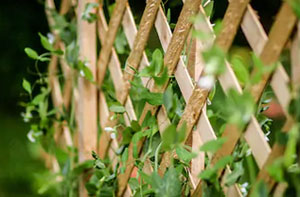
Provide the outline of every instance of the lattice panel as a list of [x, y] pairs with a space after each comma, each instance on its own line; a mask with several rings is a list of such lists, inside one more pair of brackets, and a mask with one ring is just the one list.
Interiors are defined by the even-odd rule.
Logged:
[[[266, 34], [255, 12], [250, 5], [248, 0], [230, 0], [223, 21], [223, 26], [219, 34], [205, 41], [193, 40], [193, 47], [191, 51], [192, 65], [185, 65], [184, 60], [181, 54], [190, 34], [192, 29], [213, 34], [212, 25], [206, 16], [201, 5], [201, 0], [185, 0], [173, 34], [171, 30], [161, 4], [161, 0], [148, 0], [140, 23], [137, 28], [130, 6], [126, 0], [117, 0], [108, 25], [101, 4], [97, 11], [98, 19], [97, 24], [89, 24], [79, 21], [79, 42], [81, 49], [80, 54], [91, 62], [90, 66], [100, 88], [108, 68], [113, 83], [117, 99], [125, 108], [127, 112], [124, 116], [125, 122], [129, 126], [131, 120], [138, 120], [129, 93], [134, 74], [133, 69], [141, 70], [149, 65], [145, 50], [151, 29], [155, 28], [164, 53], [164, 64], [168, 69], [169, 76], [174, 75], [186, 104], [183, 114], [177, 126], [178, 129], [185, 123], [187, 128], [185, 139], [186, 143], [196, 150], [204, 143], [217, 138], [206, 113], [207, 98], [210, 90], [199, 86], [198, 81], [207, 74], [204, 72], [205, 64], [200, 56], [203, 51], [215, 44], [226, 52], [230, 49], [238, 29], [241, 28], [252, 50], [262, 61], [266, 65], [270, 65], [276, 62], [290, 37], [296, 23], [296, 18], [287, 2], [283, 2], [268, 36]], [[104, 93], [100, 91], [97, 98], [96, 87], [81, 78], [79, 88], [72, 91], [70, 83], [71, 73], [66, 64], [61, 60], [60, 65], [63, 71], [66, 83], [63, 93], [60, 91], [59, 82], [55, 75], [57, 68], [58, 61], [57, 57], [53, 56], [50, 63], [50, 79], [55, 106], [69, 106], [70, 98], [72, 93], [78, 106], [78, 145], [82, 160], [88, 159], [89, 152], [98, 146], [99, 157], [104, 158], [108, 155], [115, 167], [118, 158], [114, 151], [119, 148], [120, 139], [111, 139], [109, 132], [103, 132], [97, 145], [95, 141], [97, 135], [96, 126], [96, 107], [99, 106], [98, 111], [102, 129], [117, 126], [117, 121], [110, 118], [115, 114], [109, 111]], [[245, 139], [260, 170], [258, 178], [265, 180], [271, 189], [275, 183], [267, 173], [266, 166], [283, 154], [284, 147], [276, 144], [271, 148], [257, 120], [253, 115], [243, 132], [235, 125], [228, 123], [222, 136], [228, 139], [214, 155], [209, 155], [214, 165], [222, 156], [231, 155], [240, 138]], [[252, 94], [256, 102], [258, 102], [266, 86], [270, 84], [286, 116], [286, 123], [283, 129], [287, 132], [292, 128], [293, 120], [287, 111], [291, 98], [289, 86], [299, 84], [299, 48], [297, 44], [300, 36], [298, 34], [291, 44], [292, 76], [291, 82], [283, 67], [279, 65], [273, 73], [264, 75], [263, 80], [253, 87], [246, 87]], [[125, 165], [125, 172], [118, 175], [118, 196], [130, 196], [131, 192], [128, 185], [128, 181], [134, 168], [133, 147], [132, 142], [129, 146], [129, 157]], [[201, 196], [201, 181], [197, 176], [204, 168], [204, 154], [200, 154], [191, 161], [190, 174], [190, 180], [193, 196]], [[160, 134], [171, 124], [164, 106], [155, 107], [147, 103], [138, 121], [141, 125], [148, 111], [157, 117]], [[121, 26], [124, 32], [131, 51], [123, 71], [114, 43], [118, 31]], [[226, 71], [217, 79], [225, 93], [232, 87], [242, 94], [243, 90], [236, 77], [230, 64], [226, 61]], [[170, 163], [171, 158], [175, 156], [175, 152], [165, 152], [162, 157], [158, 172], [162, 176]], [[148, 79], [142, 78], [143, 85], [153, 92], [163, 93], [168, 85], [168, 82], [161, 87], [156, 86], [153, 82], [148, 83]], [[229, 187], [224, 186], [224, 191], [227, 196], [242, 196], [239, 186], [236, 184]], [[58, 125], [58, 130], [61, 130], [67, 145], [72, 145], [72, 138], [66, 126]], [[96, 65], [96, 28], [101, 45], [101, 50]], [[190, 18], [198, 13], [205, 19], [193, 26]], [[144, 170], [148, 173], [153, 171], [150, 162], [145, 162]], [[78, 14], [82, 12], [82, 4], [95, 1], [81, 0], [79, 4]], [[68, 8], [68, 1], [63, 1], [61, 12], [65, 13]], [[138, 149], [140, 153], [144, 143], [143, 138], [138, 144]], [[53, 0], [47, 0], [48, 7], [54, 8]], [[230, 166], [226, 166], [225, 174], [230, 172]], [[64, 48], [63, 44], [58, 42], [57, 48]], [[50, 25], [52, 19], [48, 14]], [[82, 106], [89, 106], [88, 110]], [[197, 130], [192, 130], [195, 125]], [[85, 118], [88, 113], [89, 119]], [[220, 170], [219, 176], [223, 175]]]

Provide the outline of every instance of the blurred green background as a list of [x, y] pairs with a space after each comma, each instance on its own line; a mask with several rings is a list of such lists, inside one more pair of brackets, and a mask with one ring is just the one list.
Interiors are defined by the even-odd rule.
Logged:
[[[30, 143], [27, 139], [26, 135], [29, 130], [29, 125], [25, 124], [21, 118], [20, 114], [23, 109], [17, 104], [22, 100], [27, 99], [21, 87], [21, 83], [23, 78], [33, 81], [34, 76], [30, 72], [33, 67], [34, 62], [27, 57], [24, 52], [24, 47], [30, 47], [39, 52], [44, 51], [42, 50], [37, 32], [45, 34], [49, 31], [43, 8], [42, 0], [2, 0], [0, 7], [0, 91], [1, 89], [0, 98], [0, 196], [37, 196], [38, 186], [35, 180], [37, 176], [45, 171], [42, 161], [39, 157], [37, 145]], [[253, 6], [261, 17], [264, 27], [268, 30], [272, 22], [280, 4], [280, 0], [272, 1], [271, 0], [261, 1], [253, 1]], [[219, 0], [213, 19], [222, 18], [227, 4], [227, 0]], [[241, 35], [234, 43], [241, 45], [246, 45]], [[136, 4], [137, 8], [143, 6]], [[171, 0], [176, 1], [180, 4], [180, 0]], [[174, 15], [178, 15], [177, 10]]]
[[44, 170], [43, 164], [40, 158], [38, 158], [38, 150], [36, 146], [28, 141], [26, 135], [29, 129], [28, 125], [24, 123], [20, 115], [22, 109], [18, 104], [21, 100], [28, 99], [22, 93], [21, 83], [23, 78], [33, 78], [34, 76], [30, 75], [28, 69], [32, 68], [34, 62], [27, 57], [24, 52], [24, 48], [29, 46], [40, 51], [42, 50], [39, 41], [37, 32], [48, 33], [48, 28], [42, 4], [35, 0], [2, 0], [0, 7], [0, 71], [0, 84], [1, 89], [0, 98], [0, 190], [0, 196], [36, 196], [37, 187], [34, 181], [36, 176]]

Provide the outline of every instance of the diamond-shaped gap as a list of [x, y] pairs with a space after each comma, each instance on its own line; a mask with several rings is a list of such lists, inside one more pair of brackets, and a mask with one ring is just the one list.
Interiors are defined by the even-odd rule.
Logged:
[[267, 33], [269, 32], [271, 28], [273, 23], [274, 23], [276, 14], [278, 13], [279, 9], [283, 2], [280, 0], [270, 0], [262, 1], [258, 0], [254, 0], [250, 2], [250, 3], [254, 10], [256, 10], [258, 16], [259, 16], [261, 24], [262, 24]]
[[163, 95], [163, 105], [165, 108], [169, 119], [172, 124], [177, 125], [180, 120], [185, 108], [186, 104], [184, 98], [182, 94], [179, 86], [175, 78], [171, 78], [168, 88], [166, 90]]
[[179, 16], [183, 6], [183, 4], [182, 0], [176, 0], [168, 1], [168, 0], [161, 3], [165, 15], [167, 19], [169, 25], [171, 29], [171, 31], [173, 31], [177, 23], [178, 19]]
[[139, 1], [133, 0], [129, 0], [129, 4], [134, 18], [136, 24], [139, 24], [143, 14], [144, 10], [146, 6], [146, 1], [144, 0]]
[[220, 81], [217, 81], [214, 86], [209, 95], [207, 105], [207, 111], [206, 109], [207, 116], [212, 127], [217, 137], [221, 137], [226, 125], [226, 118], [222, 116], [221, 112], [222, 108], [220, 108], [221, 104], [220, 103], [226, 96], [219, 82]]
[[223, 19], [227, 8], [228, 6], [228, 0], [221, 0], [215, 1], [205, 0], [207, 1], [203, 1], [203, 3], [202, 3], [206, 12], [206, 14], [208, 14], [210, 9], [208, 5], [207, 7], [208, 2], [212, 2], [213, 6], [213, 10], [211, 14], [211, 22], [213, 23], [215, 22]]
[[250, 148], [246, 141], [245, 140], [241, 138], [238, 142], [234, 149], [232, 154], [231, 155], [233, 158], [234, 162], [231, 163], [229, 167], [230, 167], [231, 173], [225, 174], [224, 173], [223, 180], [223, 184], [227, 187], [231, 186], [236, 183], [239, 184], [240, 188], [241, 193], [242, 191], [243, 197], [247, 195], [251, 187], [255, 183], [259, 170], [259, 168], [254, 158]]
[[282, 107], [279, 103], [273, 90], [269, 84], [264, 91], [260, 101], [258, 105], [258, 110], [256, 116], [257, 119], [265, 135], [265, 137], [269, 144], [272, 146], [277, 139], [279, 133], [283, 132], [282, 131], [283, 126], [286, 120]]
[[291, 62], [292, 64], [291, 59], [291, 50], [288, 48], [284, 48], [279, 58], [279, 62], [281, 62], [281, 64], [283, 67], [286, 73], [289, 77], [290, 79], [292, 78], [291, 74], [292, 70], [291, 65], [292, 67]]
[[248, 84], [250, 83], [250, 75], [252, 68], [253, 63], [252, 62], [252, 57], [253, 53], [251, 47], [248, 42], [243, 32], [242, 31], [241, 27], [239, 27], [235, 37], [234, 38], [232, 45], [228, 53], [228, 61], [236, 76], [240, 85], [243, 88]]
[[150, 60], [148, 61], [152, 60], [152, 56], [153, 52], [157, 49], [161, 51], [161, 53], [164, 53], [163, 50], [160, 40], [158, 35], [154, 24], [153, 25], [153, 26], [150, 32], [149, 37], [147, 41], [147, 45], [145, 49], [146, 54], [148, 59]]
[[119, 58], [120, 64], [122, 69], [124, 69], [126, 64], [126, 61], [130, 53], [130, 48], [125, 34], [124, 31], [123, 27], [120, 27], [118, 31], [114, 42], [114, 46]]
[[112, 0], [103, 0], [105, 1], [101, 1], [103, 2], [102, 6], [104, 13], [107, 23], [108, 23], [112, 14], [114, 8], [116, 4], [116, 1]]

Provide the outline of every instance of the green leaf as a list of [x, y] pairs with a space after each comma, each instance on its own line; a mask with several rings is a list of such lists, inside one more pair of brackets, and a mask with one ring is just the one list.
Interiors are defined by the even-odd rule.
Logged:
[[273, 163], [268, 166], [267, 167], [267, 171], [273, 179], [279, 182], [283, 181], [284, 180], [284, 176], [283, 159], [281, 158], [277, 158], [279, 159], [276, 159]]
[[179, 130], [179, 131], [176, 130], [176, 126], [172, 124], [166, 128], [162, 135], [162, 149], [167, 151], [172, 149], [177, 145], [183, 142], [185, 138], [185, 125], [182, 126]]
[[214, 2], [215, 1], [210, 1], [209, 4], [208, 2], [204, 8], [204, 10], [206, 14], [206, 16], [211, 17], [213, 12]]
[[171, 21], [171, 10], [172, 9], [168, 8], [167, 13], [167, 19], [169, 25]]
[[113, 103], [109, 108], [110, 111], [117, 113], [124, 113], [126, 110], [124, 106], [123, 106], [119, 103]]
[[94, 162], [94, 167], [98, 169], [105, 169], [106, 167], [104, 163], [99, 159], [96, 159]]
[[79, 47], [77, 46], [75, 41], [71, 42], [66, 48], [65, 57], [68, 63], [68, 65], [69, 65], [74, 68], [77, 63], [78, 58], [79, 54]]
[[173, 106], [173, 91], [171, 83], [166, 90], [163, 95], [163, 104], [165, 107], [168, 113], [172, 108]]
[[255, 109], [255, 103], [253, 98], [250, 92], [248, 91], [244, 91], [241, 95], [237, 90], [233, 89], [230, 89], [227, 94], [227, 97], [219, 102], [219, 109], [223, 117], [229, 122], [237, 125], [241, 127], [242, 126], [250, 120], [252, 114], [254, 113]]
[[161, 86], [162, 86], [166, 83], [169, 78], [168, 73], [168, 69], [169, 68], [165, 67], [162, 74], [161, 75], [157, 77], [155, 76], [153, 77], [156, 85]]
[[36, 105], [37, 105], [44, 100], [45, 96], [45, 94], [40, 94], [36, 96], [35, 96], [33, 100], [32, 101], [33, 104]]
[[214, 169], [219, 170], [219, 169], [223, 169], [226, 165], [232, 162], [233, 162], [233, 157], [230, 155], [226, 156], [225, 156], [219, 159], [219, 161], [214, 165]]
[[93, 9], [98, 7], [100, 5], [97, 3], [88, 3], [85, 5], [85, 9], [83, 13], [82, 14], [81, 18], [84, 20], [89, 21], [87, 22], [91, 23], [97, 20], [97, 15], [94, 13], [92, 13]]
[[139, 171], [138, 170], [139, 174], [143, 180], [144, 181], [146, 182], [144, 183], [151, 184], [152, 184], [152, 179], [151, 181], [152, 177], [151, 176], [147, 174], [140, 170]]
[[252, 54], [252, 59], [254, 67], [254, 72], [253, 70], [254, 74], [252, 75], [251, 82], [252, 84], [256, 84], [261, 80], [263, 73], [264, 65], [259, 57], [257, 57], [253, 52]]
[[238, 179], [239, 178], [243, 175], [244, 171], [244, 169], [242, 163], [243, 162], [237, 162], [233, 164], [234, 166], [234, 167], [233, 171], [229, 174], [226, 175], [225, 180], [225, 184], [228, 186], [230, 186], [236, 183]]
[[155, 49], [155, 50], [152, 55], [152, 64], [153, 64], [155, 69], [153, 70], [155, 71], [154, 74], [156, 76], [161, 72], [163, 64], [163, 56], [162, 52], [159, 49]]
[[22, 85], [25, 91], [29, 93], [31, 95], [32, 92], [31, 85], [26, 79], [23, 79]]
[[79, 70], [81, 71], [81, 75], [86, 79], [87, 79], [87, 80], [92, 82], [93, 80], [93, 75], [89, 67], [87, 65], [86, 67], [86, 62], [79, 61], [78, 64]]
[[179, 179], [179, 175], [176, 170], [172, 167], [168, 169], [168, 170], [162, 179], [156, 172], [152, 173], [151, 180], [152, 178], [152, 183], [151, 185], [155, 191], [156, 196], [167, 197], [180, 197], [181, 195], [181, 182]]
[[288, 140], [285, 152], [284, 153], [284, 164], [287, 168], [294, 163], [295, 160], [297, 156], [297, 143], [299, 136], [299, 129], [298, 125], [296, 125], [292, 127], [292, 128], [289, 132], [288, 136]]
[[289, 0], [291, 1], [287, 1], [291, 6], [293, 8], [294, 12], [299, 19], [300, 17], [300, 1], [298, 0]]
[[40, 36], [40, 40], [43, 47], [47, 50], [52, 52], [53, 50], [54, 52], [54, 49], [52, 45], [47, 38], [47, 37], [44, 36], [40, 33], [37, 34]]
[[50, 61], [50, 58], [46, 57], [39, 57], [39, 59], [38, 60], [42, 62], [45, 62]]
[[125, 149], [122, 155], [121, 160], [124, 165], [125, 165], [127, 160], [128, 160], [128, 148], [125, 148]]
[[119, 55], [120, 54], [124, 54], [128, 51], [125, 50], [127, 50], [126, 46], [128, 45], [127, 42], [126, 37], [124, 32], [120, 29], [117, 34], [115, 41], [115, 47]]
[[244, 85], [250, 82], [250, 79], [249, 74], [243, 62], [242, 58], [238, 56], [234, 56], [232, 60], [231, 59], [231, 64], [235, 74], [236, 74], [237, 77], [239, 81], [242, 85]]
[[39, 54], [38, 56], [37, 52], [30, 48], [25, 48], [24, 50], [28, 57], [32, 58], [33, 59], [38, 60], [39, 58]]
[[141, 128], [138, 122], [139, 121], [133, 120], [131, 122], [131, 127], [133, 131], [137, 132], [141, 130]]
[[199, 178], [207, 180], [213, 180], [215, 181], [216, 176], [217, 178], [217, 173], [219, 169], [223, 169], [225, 166], [233, 161], [233, 158], [230, 154], [229, 156], [225, 156], [221, 158], [218, 161], [212, 168], [207, 168], [199, 174]]
[[138, 144], [139, 140], [143, 137], [143, 131], [142, 131], [135, 133], [132, 138], [133, 148], [133, 156], [134, 158], [138, 158], [138, 153], [139, 155], [138, 150]]
[[174, 143], [176, 143], [176, 126], [172, 124], [166, 128], [162, 135], [162, 149], [167, 150], [171, 150], [173, 146]]
[[179, 158], [180, 159], [186, 163], [188, 163], [194, 158], [198, 155], [197, 154], [189, 151], [182, 147], [183, 146], [179, 146], [176, 148], [176, 152]]
[[265, 185], [264, 181], [261, 180], [255, 184], [254, 187], [253, 191], [250, 196], [253, 197], [266, 197], [270, 196], [268, 194], [268, 188], [266, 184]]
[[134, 133], [134, 132], [131, 127], [126, 127], [122, 133], [122, 145], [126, 145], [130, 143], [133, 135]]
[[200, 179], [209, 180], [210, 180], [214, 178], [215, 176], [216, 178], [216, 170], [212, 168], [208, 168], [204, 170], [199, 174], [198, 178], [199, 177]]
[[200, 147], [200, 151], [207, 152], [215, 153], [218, 149], [219, 150], [222, 146], [227, 140], [226, 138], [218, 138], [215, 140], [211, 140], [207, 142]]
[[94, 161], [92, 160], [88, 160], [86, 161], [85, 161], [81, 163], [74, 167], [73, 172], [75, 177], [76, 176], [77, 176], [84, 172], [85, 170], [90, 169], [93, 167], [94, 163]]
[[145, 88], [145, 90], [141, 96], [140, 94], [141, 99], [145, 100], [147, 102], [152, 105], [162, 105], [163, 103], [163, 94], [161, 93], [153, 93], [149, 91], [149, 90]]
[[130, 178], [130, 181], [129, 179], [128, 183], [130, 187], [132, 191], [133, 189], [133, 191], [138, 189], [140, 184], [139, 185], [139, 180], [138, 182], [137, 178]]
[[139, 74], [139, 76], [144, 77], [157, 77], [158, 75], [162, 71], [163, 63], [163, 57], [162, 52], [158, 49], [157, 49], [153, 52], [152, 56], [152, 60], [149, 66], [145, 67]]

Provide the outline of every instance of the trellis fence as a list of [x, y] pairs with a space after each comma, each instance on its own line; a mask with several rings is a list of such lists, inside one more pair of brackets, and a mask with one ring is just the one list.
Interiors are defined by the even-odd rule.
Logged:
[[[137, 29], [130, 6], [126, 0], [117, 0], [108, 25], [101, 4], [97, 10], [97, 23], [89, 23], [80, 18], [86, 4], [97, 0], [78, 0], [77, 14], [79, 54], [80, 58], [88, 60], [88, 65], [99, 87], [103, 82], [106, 70], [109, 69], [116, 93], [117, 100], [125, 107], [127, 112], [124, 116], [126, 124], [130, 125], [130, 121], [137, 119], [129, 93], [131, 86], [129, 81], [133, 80], [134, 72], [132, 68], [140, 70], [149, 65], [145, 50], [151, 29], [155, 28], [162, 47], [164, 51], [164, 64], [168, 69], [169, 76], [174, 75], [186, 103], [185, 109], [177, 127], [180, 128], [185, 122], [186, 126], [186, 132], [185, 141], [196, 151], [203, 143], [217, 138], [206, 114], [207, 97], [210, 90], [201, 87], [194, 82], [206, 75], [203, 70], [205, 65], [201, 57], [201, 51], [215, 44], [227, 53], [240, 27], [254, 53], [260, 57], [265, 66], [271, 65], [277, 61], [287, 43], [291, 40], [291, 44], [286, 46], [291, 49], [291, 80], [282, 66], [278, 66], [274, 72], [265, 74], [259, 83], [249, 88], [256, 102], [260, 99], [264, 88], [270, 84], [286, 116], [285, 132], [289, 131], [293, 124], [293, 119], [288, 113], [287, 109], [291, 98], [289, 85], [297, 86], [300, 80], [299, 65], [299, 49], [298, 45], [299, 37], [298, 33], [292, 38], [291, 34], [297, 21], [292, 9], [284, 0], [268, 35], [265, 32], [256, 13], [249, 4], [250, 0], [230, 0], [223, 20], [221, 32], [212, 38], [204, 41], [198, 40], [193, 40], [193, 46], [189, 56], [189, 64], [185, 65], [181, 54], [188, 37], [192, 29], [213, 34], [212, 27], [201, 6], [201, 0], [186, 0], [181, 11], [175, 28], [172, 33], [159, 0], [147, 0], [141, 21]], [[101, 128], [113, 127], [117, 124], [116, 120], [110, 120], [114, 113], [109, 111], [103, 92], [99, 91], [96, 86], [85, 79], [80, 77], [78, 88], [72, 89], [71, 85], [72, 73], [64, 61], [53, 55], [50, 64], [50, 81], [52, 89], [52, 95], [55, 106], [68, 108], [72, 94], [75, 98], [78, 129], [77, 136], [72, 137], [66, 125], [55, 125], [59, 131], [56, 140], [71, 146], [74, 137], [78, 149], [80, 162], [91, 158], [91, 152], [96, 150], [101, 158], [109, 157], [114, 165], [116, 165], [117, 157], [114, 150], [118, 148], [119, 138], [112, 140], [108, 132], [102, 132], [99, 141], [97, 141], [97, 115], [99, 115]], [[270, 189], [275, 186], [275, 182], [266, 171], [266, 166], [283, 154], [285, 147], [277, 143], [271, 148], [256, 118], [252, 116], [249, 123], [243, 132], [234, 124], [227, 124], [223, 136], [228, 139], [216, 153], [211, 156], [213, 165], [222, 157], [231, 154], [240, 138], [244, 138], [249, 146], [260, 170], [257, 180], [265, 180]], [[131, 192], [128, 185], [128, 181], [134, 168], [133, 144], [130, 144], [128, 157], [125, 172], [118, 175], [118, 196], [130, 196]], [[200, 154], [190, 163], [190, 178], [193, 196], [201, 196], [201, 181], [197, 176], [204, 168], [204, 154]], [[118, 55], [114, 47], [117, 32], [121, 25], [131, 50], [124, 70], [122, 70]], [[170, 123], [165, 108], [161, 106], [157, 107], [146, 103], [138, 122], [142, 123], [148, 111], [157, 117], [160, 132], [162, 133]], [[217, 79], [226, 93], [231, 87], [241, 93], [243, 91], [229, 63], [227, 61], [225, 73]], [[159, 168], [159, 174], [163, 175], [175, 153], [165, 152], [162, 157]], [[167, 87], [168, 82], [161, 87], [143, 80], [143, 84], [153, 92], [163, 93]], [[242, 196], [239, 187], [235, 185], [228, 187], [224, 186], [226, 196]], [[55, 74], [58, 67], [58, 60], [64, 73], [65, 82], [64, 87], [61, 91], [60, 83]], [[77, 2], [63, 0], [60, 13], [65, 13], [71, 5]], [[190, 18], [199, 13], [206, 18], [194, 26]], [[96, 52], [97, 35], [101, 43], [100, 55]], [[280, 193], [285, 185], [277, 184], [274, 193]], [[56, 8], [52, 0], [46, 0], [47, 6], [51, 8]], [[147, 173], [152, 172], [152, 167], [146, 163], [144, 169]], [[50, 165], [58, 167], [57, 162], [52, 157]], [[139, 153], [143, 146], [144, 138], [138, 144]], [[62, 42], [56, 42], [57, 47], [64, 48]], [[51, 14], [47, 12], [50, 25], [52, 25]], [[82, 187], [81, 194], [86, 195], [85, 191]], [[231, 170], [227, 166], [225, 174]], [[220, 171], [217, 176], [224, 176]], [[196, 126], [196, 130], [192, 129]]]

